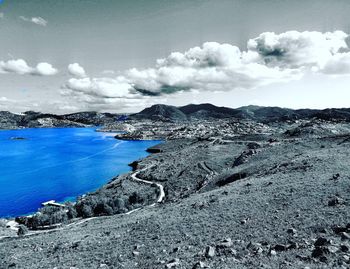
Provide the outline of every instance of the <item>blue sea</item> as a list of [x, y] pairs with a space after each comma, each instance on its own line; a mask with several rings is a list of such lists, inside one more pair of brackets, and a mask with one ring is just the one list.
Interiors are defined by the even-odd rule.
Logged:
[[[0, 217], [15, 216], [32, 213], [40, 207], [42, 202], [50, 200], [62, 201], [73, 200], [78, 196], [97, 189], [109, 181], [116, 175], [130, 171], [128, 163], [148, 155], [146, 149], [161, 142], [159, 141], [121, 141], [114, 138], [115, 134], [96, 132], [94, 128], [58, 128], [7, 130], [0, 131]], [[15, 137], [23, 137], [25, 140], [14, 140]]]

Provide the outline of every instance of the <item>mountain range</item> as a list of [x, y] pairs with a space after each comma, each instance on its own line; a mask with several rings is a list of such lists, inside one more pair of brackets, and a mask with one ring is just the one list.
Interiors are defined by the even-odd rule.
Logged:
[[206, 120], [204, 119], [225, 119], [230, 118], [238, 120], [251, 120], [259, 122], [273, 122], [291, 120], [316, 118], [327, 120], [341, 120], [350, 121], [350, 108], [333, 108], [320, 110], [316, 109], [301, 109], [295, 110], [287, 108], [274, 107], [248, 106], [237, 108], [220, 107], [210, 104], [191, 104], [179, 107], [161, 104], [157, 104], [147, 108], [135, 114], [125, 115], [109, 113], [89, 112], [83, 112], [61, 115], [50, 114], [30, 111], [20, 114], [16, 114], [6, 111], [0, 111], [0, 129], [26, 128], [45, 127], [83, 127], [89, 125], [100, 126], [113, 123], [127, 119], [138, 120], [177, 121]]
[[261, 122], [266, 122], [292, 120], [301, 119], [316, 118], [328, 120], [331, 119], [350, 121], [350, 108], [344, 108], [338, 109], [334, 108], [321, 110], [315, 109], [301, 109], [295, 110], [287, 108], [274, 107], [248, 106], [237, 108], [220, 107], [210, 104], [190, 104], [185, 106], [179, 107], [157, 104], [145, 109], [138, 113], [130, 115], [131, 118], [138, 119], [145, 119], [171, 121], [196, 120], [210, 119], [215, 119], [233, 118], [238, 119], [253, 120]]

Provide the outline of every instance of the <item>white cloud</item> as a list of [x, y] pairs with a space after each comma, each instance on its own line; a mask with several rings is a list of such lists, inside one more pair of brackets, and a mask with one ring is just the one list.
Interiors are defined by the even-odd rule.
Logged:
[[48, 22], [48, 21], [41, 17], [36, 17], [28, 18], [24, 16], [20, 16], [19, 18], [24, 21], [26, 22], [30, 22], [35, 24], [38, 25], [43, 26], [47, 26]]
[[243, 89], [250, 89], [278, 82], [285, 82], [298, 79], [311, 72], [338, 75], [350, 74], [350, 52], [347, 42], [348, 35], [341, 31], [323, 33], [319, 32], [305, 32], [290, 31], [280, 34], [269, 32], [263, 33], [257, 37], [248, 41], [246, 50], [242, 51], [236, 46], [229, 44], [222, 44], [215, 42], [206, 42], [200, 47], [194, 47], [183, 53], [179, 52], [174, 52], [164, 59], [158, 59], [154, 67], [145, 69], [139, 69], [133, 68], [126, 71], [116, 78], [93, 78], [85, 77], [71, 78], [65, 85], [66, 90], [65, 94], [79, 96], [80, 101], [88, 103], [105, 103], [115, 102], [116, 99], [141, 100], [184, 91], [204, 91], [219, 92]]
[[69, 64], [68, 67], [68, 71], [70, 75], [71, 73], [71, 75], [79, 78], [83, 78], [87, 76], [85, 71], [84, 68], [77, 63], [72, 63], [74, 64]]
[[42, 62], [43, 63], [39, 63], [36, 67], [35, 73], [42, 76], [49, 76], [54, 75], [58, 73], [58, 70], [52, 66], [52, 65], [48, 63]]
[[0, 73], [14, 73], [22, 75], [27, 75], [25, 74], [33, 75], [46, 76], [55, 75], [58, 71], [58, 70], [54, 68], [51, 64], [43, 62], [36, 64], [38, 65], [34, 68], [28, 65], [26, 61], [22, 59], [15, 59], [17, 60], [0, 61]]
[[320, 71], [326, 74], [341, 75], [346, 74], [350, 74], [350, 54], [349, 52], [347, 53], [338, 53], [329, 58], [327, 62], [323, 65]]
[[2, 61], [0, 61], [0, 71], [2, 71], [4, 73], [15, 73], [23, 75], [24, 74], [28, 74], [33, 72], [34, 70], [32, 67], [28, 66], [28, 64], [22, 59], [19, 59], [15, 60], [10, 60], [6, 62]]
[[46, 26], [48, 22], [44, 19], [41, 17], [35, 17], [31, 18], [31, 21], [36, 24], [38, 25], [45, 26]]
[[314, 67], [322, 68], [335, 54], [341, 53], [341, 49], [348, 49], [346, 41], [348, 35], [341, 31], [329, 32], [325, 33], [304, 31], [306, 32], [289, 31], [281, 34], [276, 34], [272, 32], [263, 33], [258, 37], [248, 41], [248, 51], [252, 53], [257, 53], [258, 59], [260, 58], [261, 62], [269, 66], [277, 66], [281, 68], [291, 68]]
[[98, 96], [106, 98], [129, 98], [133, 97], [131, 85], [126, 81], [124, 77], [118, 77], [114, 79], [110, 78], [82, 78], [78, 79], [78, 78], [70, 78], [66, 84], [66, 86], [68, 89], [84, 93], [90, 95], [94, 96]]

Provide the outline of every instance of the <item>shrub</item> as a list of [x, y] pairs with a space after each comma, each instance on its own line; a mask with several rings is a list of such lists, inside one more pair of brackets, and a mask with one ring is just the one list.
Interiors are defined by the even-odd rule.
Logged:
[[75, 209], [74, 205], [70, 204], [68, 204], [66, 208], [67, 208], [68, 211], [67, 214], [68, 219], [73, 219], [78, 217], [78, 214], [76, 208]]
[[84, 218], [88, 218], [93, 216], [94, 215], [93, 212], [92, 207], [88, 204], [83, 204], [81, 209], [80, 216]]
[[132, 204], [139, 204], [144, 202], [144, 198], [138, 193], [137, 192], [133, 192], [129, 197], [129, 203]]
[[28, 228], [24, 225], [20, 224], [22, 225], [19, 225], [19, 227], [17, 233], [18, 236], [23, 236], [28, 233]]
[[98, 203], [94, 209], [94, 214], [97, 215], [113, 215], [113, 211], [112, 207], [105, 203], [106, 202], [100, 201], [102, 202]]
[[124, 213], [126, 210], [125, 202], [124, 199], [120, 198], [116, 198], [114, 201], [114, 209], [115, 213]]

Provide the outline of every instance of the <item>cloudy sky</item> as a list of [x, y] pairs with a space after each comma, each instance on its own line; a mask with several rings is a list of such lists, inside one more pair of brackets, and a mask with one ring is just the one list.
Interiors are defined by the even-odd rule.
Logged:
[[208, 102], [222, 106], [237, 107], [251, 104], [297, 108], [349, 107], [350, 86], [350, 22], [348, 18], [350, 11], [350, 1], [342, 0], [157, 0], [0, 0], [0, 110], [19, 112], [30, 110], [61, 113], [89, 110], [121, 112], [133, 112], [155, 103], [178, 105]]

